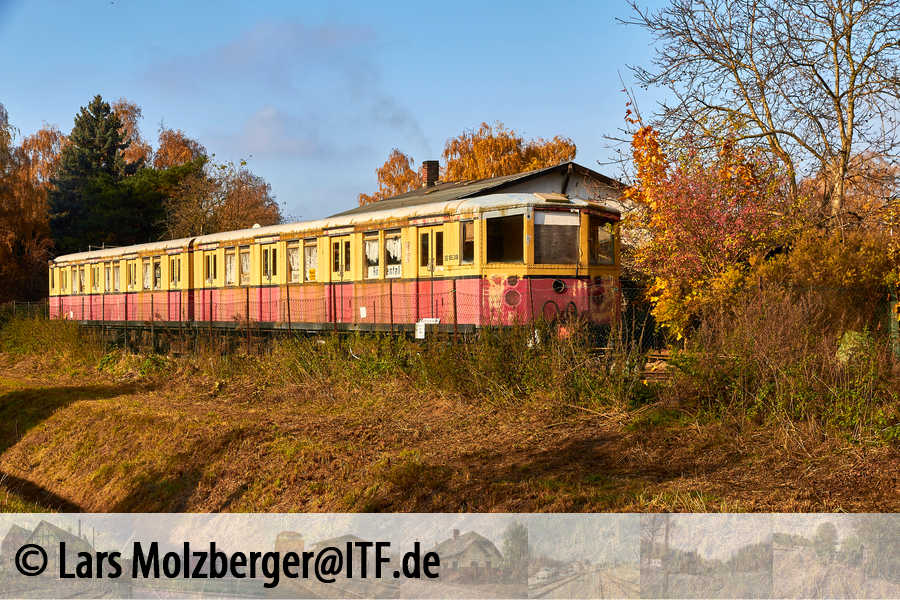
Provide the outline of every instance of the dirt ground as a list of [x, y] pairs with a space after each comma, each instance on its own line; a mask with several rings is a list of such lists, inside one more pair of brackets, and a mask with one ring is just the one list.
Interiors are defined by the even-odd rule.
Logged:
[[201, 377], [114, 378], [100, 374], [86, 378], [58, 369], [50, 373], [28, 360], [0, 354], [0, 509], [7, 511], [448, 511], [634, 511], [895, 512], [900, 510], [900, 455], [896, 445], [865, 446], [804, 430], [749, 423], [700, 422], [695, 419], [657, 418], [656, 408], [620, 413], [530, 403], [493, 405], [440, 394], [424, 396], [409, 393], [402, 381], [362, 393], [302, 386], [274, 388], [210, 381]]

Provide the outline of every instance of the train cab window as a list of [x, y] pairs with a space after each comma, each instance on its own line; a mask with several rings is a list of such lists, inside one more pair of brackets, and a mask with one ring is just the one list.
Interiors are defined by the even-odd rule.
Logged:
[[524, 255], [523, 242], [524, 220], [522, 215], [506, 216], [485, 219], [486, 227], [487, 246], [486, 250], [487, 262], [514, 263], [523, 263]]
[[399, 229], [385, 232], [385, 247], [386, 277], [393, 278], [400, 277], [402, 272], [401, 262], [402, 254], [402, 250], [401, 235]]
[[304, 241], [304, 281], [308, 282], [312, 281], [316, 281], [316, 272], [318, 259], [317, 256], [317, 243], [315, 239]]
[[460, 234], [460, 264], [472, 264], [474, 261], [475, 235], [474, 231], [475, 227], [474, 221], [465, 221], [460, 224], [461, 229]]
[[578, 262], [579, 254], [579, 231], [580, 217], [578, 213], [555, 211], [536, 211], [534, 215], [534, 264], [574, 264]]
[[249, 285], [250, 281], [250, 248], [246, 246], [239, 248], [239, 256], [240, 262], [239, 266], [240, 274], [239, 276], [241, 285]]
[[592, 265], [612, 265], [615, 261], [614, 238], [614, 224], [598, 216], [589, 215], [589, 233], [588, 248], [590, 263]]
[[225, 286], [234, 286], [236, 282], [236, 257], [234, 248], [226, 249], [225, 256]]
[[153, 265], [152, 269], [153, 269], [152, 277], [153, 285], [153, 289], [157, 290], [161, 289], [162, 285], [162, 277], [161, 260], [158, 258], [154, 258], [152, 263]]
[[378, 278], [379, 274], [380, 252], [377, 233], [368, 233], [364, 239], [364, 249], [366, 269], [366, 278]]
[[289, 244], [287, 250], [287, 263], [289, 279], [289, 283], [299, 283], [301, 272], [299, 243], [295, 242], [296, 243]]

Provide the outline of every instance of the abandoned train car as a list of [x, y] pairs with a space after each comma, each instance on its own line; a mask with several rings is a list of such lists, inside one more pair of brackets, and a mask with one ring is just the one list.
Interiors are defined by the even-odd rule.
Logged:
[[421, 321], [456, 328], [520, 323], [575, 315], [600, 325], [616, 318], [621, 300], [619, 291], [618, 182], [572, 162], [526, 173], [463, 183], [436, 183], [434, 163], [422, 170], [431, 175], [418, 190], [319, 220], [284, 224], [60, 256], [49, 263], [50, 317], [114, 325], [134, 322], [183, 327], [192, 324], [233, 328], [249, 323], [259, 328], [308, 330], [337, 329], [404, 330]]

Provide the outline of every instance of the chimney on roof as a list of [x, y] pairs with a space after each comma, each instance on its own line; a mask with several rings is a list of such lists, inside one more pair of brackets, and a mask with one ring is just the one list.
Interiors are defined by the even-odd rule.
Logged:
[[433, 187], [438, 182], [439, 174], [439, 161], [435, 160], [427, 160], [422, 163], [420, 174], [422, 181], [423, 187]]
[[453, 535], [453, 539], [457, 539], [459, 537], [459, 533], [460, 533], [459, 529], [453, 529], [452, 531]]

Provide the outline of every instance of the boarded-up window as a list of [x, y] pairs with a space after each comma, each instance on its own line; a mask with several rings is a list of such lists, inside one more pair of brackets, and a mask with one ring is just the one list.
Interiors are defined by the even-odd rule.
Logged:
[[304, 241], [304, 280], [308, 282], [311, 281], [316, 281], [317, 260], [317, 243], [315, 239]]
[[534, 255], [534, 264], [574, 264], [578, 262], [579, 228], [580, 216], [576, 213], [564, 212], [536, 211], [534, 217], [535, 228]]
[[235, 250], [232, 248], [225, 251], [225, 282], [226, 286], [233, 286], [236, 282], [236, 274], [237, 268]]
[[401, 236], [399, 230], [385, 231], [385, 248], [386, 270], [386, 277], [391, 278], [400, 277], [402, 272], [401, 262], [402, 250]]
[[378, 278], [379, 274], [379, 252], [378, 233], [367, 234], [364, 240], [364, 245], [366, 269], [366, 278]]
[[590, 265], [611, 265], [615, 263], [614, 244], [614, 225], [607, 220], [597, 216], [591, 215], [589, 218], [589, 235], [588, 246], [590, 261]]
[[474, 261], [475, 235], [475, 226], [474, 221], [465, 221], [461, 223], [460, 247], [460, 260], [461, 264], [472, 264]]
[[287, 258], [288, 266], [289, 282], [294, 283], [300, 282], [300, 275], [301, 271], [300, 260], [300, 252], [298, 244], [293, 244], [287, 247]]
[[486, 253], [488, 262], [518, 263], [523, 262], [523, 238], [524, 222], [522, 215], [498, 217], [485, 219], [487, 243]]

